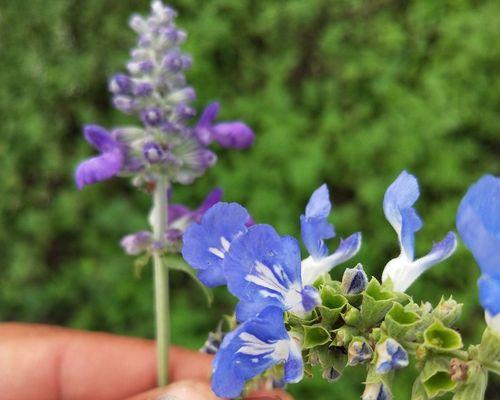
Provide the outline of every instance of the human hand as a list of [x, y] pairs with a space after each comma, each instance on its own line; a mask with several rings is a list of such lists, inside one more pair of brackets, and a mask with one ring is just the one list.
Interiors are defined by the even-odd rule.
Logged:
[[[151, 390], [156, 385], [156, 371], [154, 342], [147, 340], [101, 333], [87, 332], [51, 326], [10, 323], [2, 323], [0, 327], [0, 392], [3, 400], [86, 400], [111, 400], [118, 399], [141, 400], [213, 400], [218, 399], [210, 390], [209, 381], [211, 366], [211, 356], [176, 347], [171, 348], [170, 378], [172, 383], [164, 388]], [[254, 393], [247, 400], [291, 400], [290, 396], [280, 391]]]

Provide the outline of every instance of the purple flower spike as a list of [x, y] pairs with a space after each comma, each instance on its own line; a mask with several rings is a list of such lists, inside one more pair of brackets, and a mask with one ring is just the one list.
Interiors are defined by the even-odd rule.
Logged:
[[84, 135], [86, 140], [101, 153], [100, 155], [89, 159], [81, 163], [76, 170], [75, 177], [77, 187], [81, 190], [84, 186], [112, 178], [120, 172], [124, 163], [124, 151], [121, 144], [114, 139], [104, 128], [96, 125], [89, 125], [84, 128]]

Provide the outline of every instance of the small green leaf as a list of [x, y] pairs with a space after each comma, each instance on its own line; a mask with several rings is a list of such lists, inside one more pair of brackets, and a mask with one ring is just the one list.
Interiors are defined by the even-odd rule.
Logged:
[[444, 326], [442, 322], [437, 320], [425, 330], [424, 335], [424, 345], [429, 348], [440, 351], [451, 351], [459, 349], [463, 346], [462, 340], [460, 334], [452, 329]]
[[189, 275], [198, 285], [200, 287], [206, 298], [208, 305], [211, 306], [213, 302], [213, 292], [208, 288], [198, 279], [196, 275], [196, 271], [181, 259], [177, 257], [165, 256], [167, 257], [163, 257], [166, 267], [173, 270], [181, 271]]
[[348, 303], [345, 297], [335, 292], [333, 288], [329, 286], [323, 286], [320, 291], [320, 296], [322, 301], [321, 305], [317, 307], [322, 319], [322, 324], [325, 328], [329, 329], [333, 328], [333, 326], [338, 319], [342, 311]]
[[492, 363], [500, 361], [500, 335], [493, 331], [491, 328], [487, 327], [483, 334], [481, 343], [479, 347], [479, 360], [484, 363]]
[[368, 328], [383, 320], [386, 314], [390, 309], [397, 297], [392, 292], [385, 290], [375, 278], [372, 278], [363, 294], [363, 298], [361, 306], [361, 315], [364, 325]]
[[412, 389], [412, 393], [411, 400], [429, 400], [429, 398], [427, 394], [421, 381], [420, 377], [417, 377], [413, 385]]
[[399, 339], [411, 339], [415, 338], [416, 331], [420, 323], [420, 316], [414, 312], [406, 310], [400, 303], [394, 303], [391, 309], [385, 317], [384, 326], [389, 336]]
[[450, 359], [446, 357], [432, 357], [427, 359], [421, 374], [420, 377], [421, 381], [426, 393], [429, 398], [440, 396], [455, 389], [457, 383], [452, 380], [449, 371]]
[[303, 326], [304, 332], [304, 338], [303, 349], [309, 349], [314, 347], [323, 345], [327, 343], [331, 340], [329, 332], [321, 326], [317, 325], [313, 326]]
[[151, 256], [149, 253], [145, 253], [135, 259], [134, 262], [133, 267], [134, 275], [136, 278], [140, 278], [143, 269], [149, 262]]
[[342, 317], [346, 324], [350, 326], [359, 327], [361, 327], [362, 322], [360, 310], [350, 305], [348, 305], [346, 311], [342, 313]]

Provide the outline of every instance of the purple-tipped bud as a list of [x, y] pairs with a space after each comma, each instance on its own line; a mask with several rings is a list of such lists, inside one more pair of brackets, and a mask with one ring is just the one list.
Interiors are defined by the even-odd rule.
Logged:
[[361, 398], [363, 400], [391, 400], [392, 396], [388, 388], [382, 383], [367, 383], [364, 391]]
[[368, 344], [366, 340], [362, 339], [353, 339], [349, 345], [348, 350], [348, 363], [351, 367], [371, 360], [373, 355], [373, 351], [369, 344]]
[[168, 229], [165, 234], [165, 239], [169, 242], [174, 243], [179, 241], [183, 234], [183, 233], [181, 230], [177, 229]]
[[383, 343], [376, 344], [377, 361], [376, 364], [376, 372], [380, 374], [384, 374], [389, 372], [395, 370], [405, 367], [409, 364], [409, 360], [408, 355], [404, 348], [395, 340], [391, 338], [387, 338]]
[[125, 236], [120, 242], [120, 244], [124, 250], [128, 255], [137, 255], [148, 249], [152, 242], [152, 236], [150, 232], [145, 231], [141, 231]]
[[167, 23], [171, 22], [173, 18], [175, 18], [176, 14], [175, 10], [168, 6], [162, 5], [164, 4], [160, 1], [154, 1], [151, 5], [151, 9], [154, 16], [154, 17], [158, 19], [158, 22], [163, 23]]
[[169, 44], [174, 45], [178, 45], [182, 43], [186, 40], [187, 36], [186, 32], [183, 31], [175, 28], [176, 27], [169, 26], [159, 30], [159, 33], [160, 37], [167, 41]]
[[158, 143], [154, 142], [147, 142], [143, 147], [143, 153], [144, 157], [149, 163], [154, 164], [161, 162], [164, 158], [165, 156], [165, 152]]
[[151, 107], [146, 109], [141, 112], [141, 118], [143, 122], [147, 125], [153, 126], [157, 126], [163, 123], [164, 121], [164, 116], [162, 111], [157, 107]]
[[170, 94], [169, 99], [171, 102], [176, 103], [185, 103], [193, 101], [196, 97], [196, 93], [193, 88], [189, 87], [188, 87], [176, 91]]
[[127, 114], [131, 113], [134, 111], [135, 107], [135, 103], [133, 99], [130, 97], [121, 95], [119, 96], [115, 96], [113, 99], [113, 103], [114, 107], [123, 112]]
[[133, 94], [137, 96], [144, 97], [150, 95], [153, 91], [153, 86], [148, 82], [142, 82], [134, 84], [133, 89]]
[[143, 60], [141, 61], [134, 61], [127, 63], [127, 67], [128, 71], [132, 74], [138, 74], [142, 73], [142, 74], [151, 72], [154, 68], [154, 62], [150, 60]]
[[189, 119], [195, 116], [197, 114], [196, 113], [195, 109], [191, 107], [184, 103], [180, 103], [176, 108], [176, 113], [180, 119], [184, 120]]
[[217, 160], [217, 156], [211, 151], [206, 149], [202, 149], [199, 153], [199, 161], [201, 166], [205, 168], [211, 167], [215, 164]]
[[187, 69], [191, 67], [192, 65], [193, 60], [191, 56], [189, 55], [182, 55], [181, 59], [182, 61], [182, 69]]
[[255, 137], [254, 133], [247, 125], [242, 122], [237, 121], [235, 122], [229, 122], [217, 124], [213, 128], [214, 138], [223, 148], [229, 148], [244, 149], [250, 147], [254, 143]]
[[181, 55], [178, 49], [177, 49], [170, 51], [163, 59], [161, 64], [163, 68], [164, 68], [169, 71], [175, 73], [180, 71], [183, 67], [183, 60]]
[[368, 279], [366, 273], [365, 273], [361, 264], [357, 264], [355, 268], [347, 268], [344, 272], [341, 285], [342, 290], [345, 294], [352, 295], [360, 293], [365, 290], [368, 283]]
[[116, 74], [111, 80], [109, 83], [109, 91], [115, 94], [130, 94], [132, 89], [132, 83], [131, 78], [124, 74]]
[[142, 17], [136, 14], [130, 18], [129, 25], [133, 30], [140, 34], [140, 33], [144, 32], [147, 28], [147, 24], [146, 20]]

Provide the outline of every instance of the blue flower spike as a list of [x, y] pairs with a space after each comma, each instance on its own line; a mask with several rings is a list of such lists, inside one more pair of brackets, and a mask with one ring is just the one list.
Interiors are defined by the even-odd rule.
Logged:
[[473, 255], [481, 270], [482, 274], [478, 282], [480, 301], [485, 310], [486, 321], [495, 332], [500, 333], [500, 204], [500, 177], [485, 175], [470, 187], [461, 202], [457, 214], [457, 228], [462, 239]]
[[247, 231], [246, 225], [250, 218], [247, 210], [240, 205], [235, 203], [228, 203], [220, 202], [211, 207], [203, 216], [200, 223], [192, 223], [184, 234], [184, 241], [182, 254], [187, 263], [197, 270], [198, 277], [207, 287], [213, 287], [226, 284], [226, 279], [223, 269], [223, 264], [229, 250], [233, 241]]
[[382, 276], [382, 280], [391, 279], [395, 290], [403, 292], [407, 290], [420, 275], [434, 265], [446, 259], [455, 251], [457, 243], [456, 236], [453, 232], [448, 232], [443, 240], [435, 244], [427, 255], [417, 259], [414, 256], [414, 233], [421, 229], [423, 223], [413, 206], [420, 194], [417, 179], [406, 171], [403, 171], [398, 177], [388, 188], [384, 197], [383, 207], [385, 216], [397, 233], [401, 250], [400, 255], [386, 264]]
[[213, 364], [212, 389], [217, 396], [227, 398], [235, 398], [240, 395], [246, 382], [276, 364], [284, 363], [284, 382], [293, 383], [300, 381], [303, 376], [303, 362], [300, 347], [285, 329], [283, 313], [282, 308], [270, 306], [265, 309], [257, 315], [247, 320], [230, 333], [226, 335], [216, 356]]
[[224, 259], [224, 270], [229, 291], [240, 299], [236, 311], [237, 320], [243, 321], [256, 315], [268, 306], [276, 306], [285, 311], [289, 311], [300, 316], [304, 315], [321, 302], [316, 288], [302, 284], [300, 269], [301, 265], [300, 248], [298, 242], [290, 236], [281, 236], [269, 225], [260, 224], [252, 227], [232, 241], [229, 251]]
[[377, 355], [376, 370], [377, 373], [382, 374], [408, 366], [409, 362], [408, 354], [402, 346], [395, 340], [391, 338], [387, 338], [384, 342], [377, 344], [375, 351]]
[[327, 186], [324, 184], [313, 192], [305, 210], [305, 214], [300, 216], [301, 226], [301, 234], [303, 242], [310, 255], [302, 261], [302, 280], [305, 285], [311, 285], [322, 275], [328, 272], [337, 265], [350, 259], [359, 251], [361, 244], [361, 234], [358, 232], [341, 241], [340, 245], [336, 251], [329, 255], [329, 251], [327, 246], [324, 241], [335, 237], [335, 231], [333, 226], [327, 221], [332, 208], [330, 200]]

